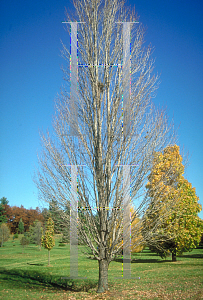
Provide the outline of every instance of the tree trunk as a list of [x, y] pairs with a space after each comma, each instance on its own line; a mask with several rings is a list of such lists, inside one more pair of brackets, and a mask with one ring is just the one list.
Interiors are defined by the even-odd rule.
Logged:
[[50, 264], [50, 250], [48, 250], [48, 267]]
[[176, 260], [176, 249], [174, 253], [172, 253], [172, 262], [175, 262]]
[[108, 290], [108, 264], [107, 260], [103, 259], [104, 260], [98, 261], [99, 263], [99, 277], [98, 288], [97, 293], [102, 293]]

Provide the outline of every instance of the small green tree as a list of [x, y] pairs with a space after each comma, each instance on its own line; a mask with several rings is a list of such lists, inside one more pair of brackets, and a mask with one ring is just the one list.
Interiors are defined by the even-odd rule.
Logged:
[[30, 243], [35, 244], [37, 244], [39, 247], [41, 251], [41, 238], [43, 234], [43, 230], [42, 223], [40, 221], [36, 220], [35, 220], [33, 224], [34, 225], [30, 225], [28, 235], [30, 242]]
[[2, 222], [0, 229], [0, 237], [1, 247], [3, 247], [3, 243], [7, 241], [9, 239], [10, 235], [10, 230], [7, 224], [3, 223]]
[[45, 233], [41, 238], [41, 242], [42, 246], [46, 249], [48, 249], [48, 267], [50, 264], [50, 250], [54, 247], [55, 243], [54, 234], [54, 224], [53, 220], [49, 217], [46, 224], [46, 229]]
[[16, 233], [13, 235], [13, 239], [17, 238], [15, 239], [17, 239], [18, 237], [18, 233]]
[[43, 233], [42, 223], [40, 221], [36, 220], [34, 223], [33, 237], [34, 243], [38, 245], [41, 251], [41, 240]]
[[28, 245], [29, 245], [29, 239], [25, 236], [23, 236], [20, 241], [20, 243], [23, 247], [22, 253], [24, 253], [24, 247]]
[[24, 224], [22, 220], [22, 219], [21, 217], [18, 225], [19, 232], [22, 233], [24, 232]]

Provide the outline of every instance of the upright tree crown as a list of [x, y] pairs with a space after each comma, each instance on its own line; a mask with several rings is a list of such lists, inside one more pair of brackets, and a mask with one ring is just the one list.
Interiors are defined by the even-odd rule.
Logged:
[[0, 199], [0, 225], [1, 223], [5, 223], [7, 222], [7, 218], [6, 214], [5, 205], [8, 205], [8, 201], [7, 198], [3, 197]]
[[20, 233], [23, 233], [24, 231], [24, 224], [22, 220], [22, 219], [21, 217], [19, 223], [18, 228]]
[[45, 234], [41, 237], [42, 245], [42, 246], [50, 251], [54, 246], [55, 245], [54, 234], [54, 224], [53, 220], [49, 217], [49, 219], [47, 221], [46, 225], [46, 229]]
[[[84, 242], [91, 250], [95, 258], [99, 261], [100, 274], [99, 291], [107, 288], [107, 275], [108, 265], [119, 251], [118, 245], [122, 238], [122, 230], [121, 226], [116, 227], [115, 220], [121, 218], [123, 213], [118, 207], [129, 208], [129, 203], [123, 203], [129, 201], [128, 192], [123, 186], [128, 186], [131, 179], [131, 201], [136, 201], [139, 191], [143, 191], [152, 162], [153, 153], [162, 149], [173, 141], [173, 133], [168, 123], [165, 113], [156, 109], [151, 101], [157, 88], [157, 76], [153, 74], [154, 63], [151, 57], [151, 47], [144, 47], [144, 30], [141, 24], [128, 23], [139, 20], [134, 12], [124, 8], [124, 1], [112, 0], [92, 0], [73, 0], [77, 16], [73, 18], [67, 14], [68, 30], [71, 25], [71, 72], [65, 71], [66, 79], [71, 79], [70, 91], [64, 89], [56, 104], [56, 116], [54, 122], [56, 140], [42, 134], [43, 152], [39, 160], [41, 168], [35, 181], [39, 189], [41, 198], [49, 203], [51, 199], [56, 199], [59, 204], [64, 206], [75, 197], [76, 191], [83, 210], [78, 219], [78, 230]], [[136, 207], [135, 215], [140, 216], [146, 208], [147, 203], [144, 198], [142, 203]], [[63, 53], [65, 59], [70, 60], [70, 53], [64, 44]], [[125, 178], [126, 166], [131, 167], [129, 178]], [[114, 239], [110, 246], [110, 239], [112, 231], [115, 231]], [[78, 30], [78, 56], [76, 58], [77, 32]], [[97, 219], [94, 212], [98, 210]], [[72, 205], [72, 217], [74, 211]]]
[[[148, 241], [151, 246], [151, 249], [155, 250], [160, 256], [164, 257], [169, 250], [173, 255], [173, 259], [176, 260], [175, 255], [184, 253], [182, 252], [190, 251], [198, 245], [200, 241], [203, 228], [203, 223], [197, 214], [201, 211], [201, 205], [198, 203], [199, 199], [196, 194], [195, 189], [184, 177], [184, 167], [182, 163], [182, 157], [179, 152], [179, 147], [175, 145], [165, 148], [162, 154], [161, 152], [155, 153], [152, 171], [148, 177], [149, 181], [146, 186], [148, 190], [148, 194], [151, 199], [151, 205], [153, 208], [153, 214], [151, 209], [146, 217], [149, 228], [153, 228], [156, 221], [157, 216], [162, 215], [163, 217], [162, 221], [158, 228], [155, 231], [160, 238], [163, 234], [163, 230], [168, 237], [168, 240], [160, 241], [159, 245], [153, 245], [153, 241]], [[163, 205], [159, 206], [161, 201]], [[173, 239], [171, 237], [173, 233]]]

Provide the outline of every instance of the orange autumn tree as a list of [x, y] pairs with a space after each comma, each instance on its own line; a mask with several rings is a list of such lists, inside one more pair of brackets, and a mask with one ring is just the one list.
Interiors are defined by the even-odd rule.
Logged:
[[[172, 261], [176, 261], [176, 255], [192, 250], [199, 244], [203, 230], [203, 225], [202, 221], [197, 215], [201, 210], [201, 205], [198, 203], [199, 199], [196, 194], [195, 189], [183, 176], [184, 172], [184, 167], [182, 163], [182, 157], [179, 152], [179, 147], [175, 144], [164, 149], [163, 153], [159, 152], [155, 153], [152, 170], [148, 178], [149, 180], [146, 186], [151, 202], [150, 207], [152, 208], [150, 214], [146, 213], [145, 220], [145, 224], [149, 230], [153, 228], [153, 225], [157, 216], [163, 215], [162, 223], [156, 229], [157, 236], [160, 236], [160, 248], [154, 246], [152, 241], [149, 248], [154, 251], [163, 258], [167, 256], [168, 253], [172, 253]], [[172, 200], [173, 202], [173, 208], [169, 210], [168, 207]], [[168, 238], [163, 239], [163, 231], [168, 237]]]
[[25, 208], [21, 205], [20, 207], [14, 206], [12, 207], [8, 205], [4, 205], [5, 209], [5, 214], [7, 219], [7, 223], [9, 226], [11, 230], [11, 233], [16, 233], [18, 230], [19, 223], [21, 218], [22, 218], [24, 225], [24, 230], [26, 233], [29, 229], [30, 225], [33, 225], [34, 221], [37, 220], [42, 222], [43, 224], [44, 219], [43, 215], [38, 207], [35, 208], [37, 209], [31, 209], [33, 208], [27, 209]]

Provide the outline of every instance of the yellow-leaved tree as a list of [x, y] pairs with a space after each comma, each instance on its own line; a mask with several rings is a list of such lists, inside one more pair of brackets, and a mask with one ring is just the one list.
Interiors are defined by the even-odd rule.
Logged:
[[[150, 229], [152, 229], [155, 223], [155, 218], [158, 216], [163, 215], [163, 220], [160, 225], [156, 228], [157, 235], [160, 236], [160, 248], [150, 243], [150, 249], [154, 251], [163, 258], [167, 256], [167, 254], [172, 253], [172, 261], [176, 261], [176, 255], [181, 254], [184, 252], [191, 251], [199, 244], [203, 230], [203, 222], [198, 216], [198, 214], [201, 210], [201, 205], [198, 203], [199, 199], [196, 194], [195, 188], [184, 178], [184, 167], [182, 163], [182, 157], [179, 152], [179, 147], [175, 144], [164, 149], [163, 153], [159, 152], [155, 153], [153, 165], [151, 172], [148, 178], [149, 180], [146, 186], [148, 194], [151, 199], [151, 209], [150, 214], [146, 213], [145, 220], [145, 224]], [[172, 200], [174, 206], [169, 211], [168, 207]], [[163, 233], [168, 236], [168, 239], [162, 236]], [[171, 237], [173, 233], [173, 239]]]
[[[139, 217], [135, 217], [133, 221], [132, 219], [131, 226], [131, 253], [136, 253], [141, 252], [144, 248], [143, 238], [141, 233], [141, 229], [140, 222], [141, 224]], [[111, 233], [110, 242], [110, 247], [112, 244], [112, 238], [115, 239], [115, 235], [116, 233], [117, 232]], [[119, 225], [123, 226], [123, 224], [120, 224], [123, 222], [122, 218], [121, 220], [117, 220], [117, 225], [116, 230], [118, 229]], [[118, 243], [115, 247], [121, 247], [122, 243], [123, 245], [123, 240], [119, 242]], [[134, 210], [132, 206], [131, 207], [130, 209], [131, 213], [131, 217], [134, 213]], [[122, 252], [122, 247], [121, 250]]]
[[50, 264], [50, 250], [54, 247], [55, 243], [54, 234], [54, 224], [53, 220], [49, 217], [46, 224], [46, 229], [45, 233], [41, 238], [41, 242], [42, 246], [46, 249], [48, 249], [48, 267]]

